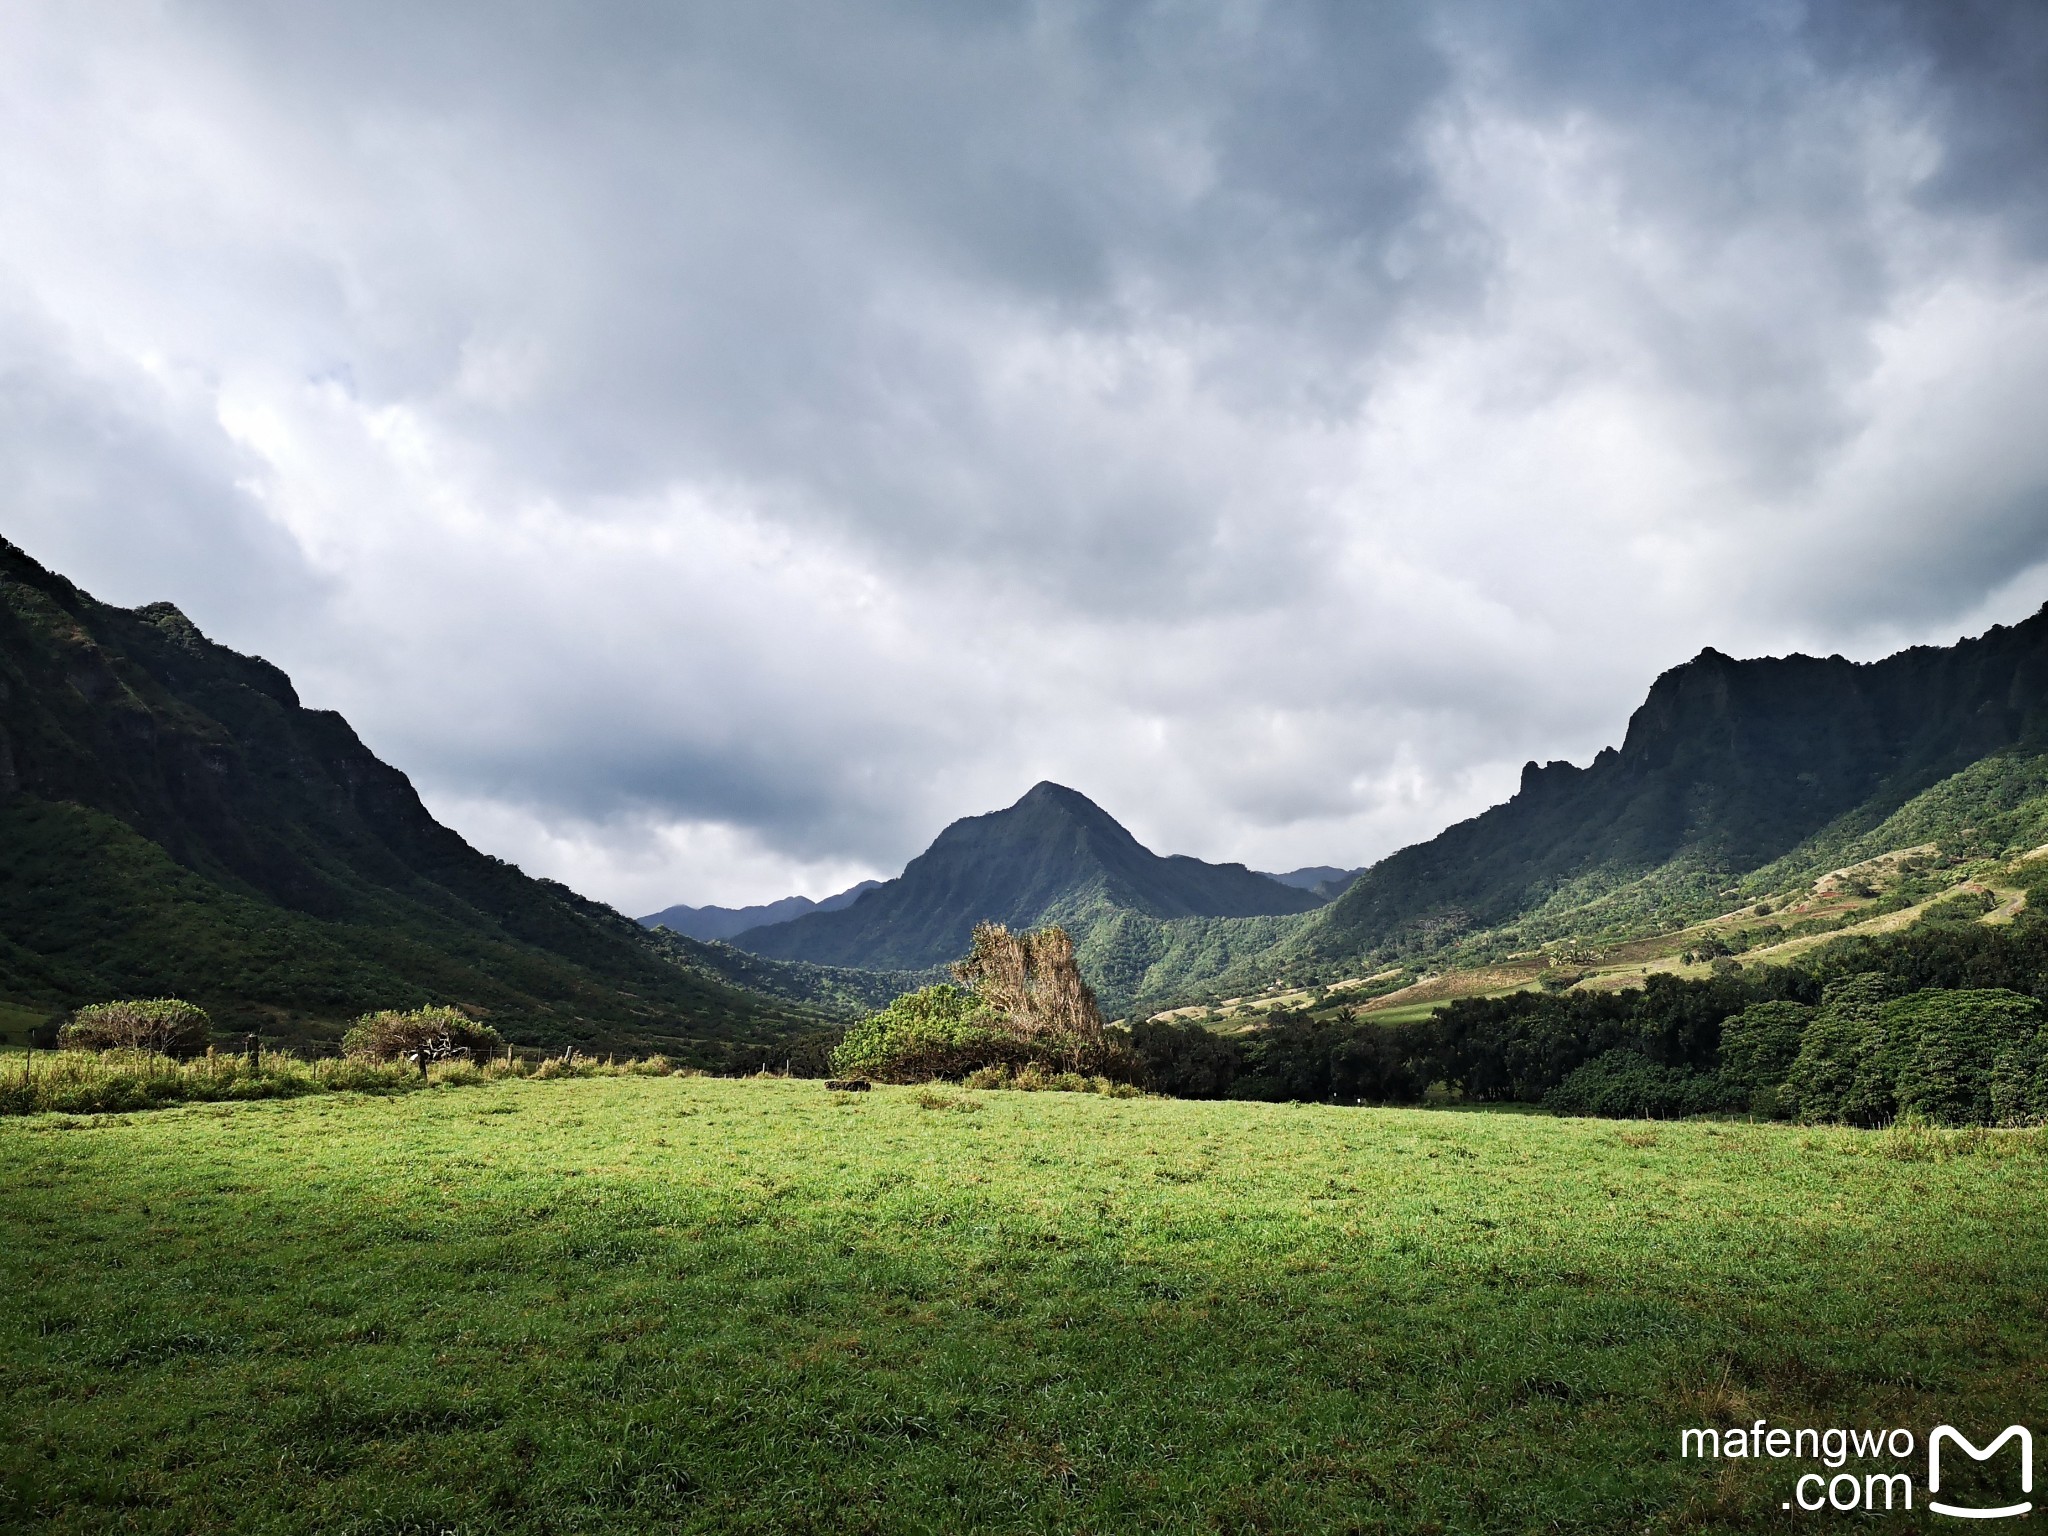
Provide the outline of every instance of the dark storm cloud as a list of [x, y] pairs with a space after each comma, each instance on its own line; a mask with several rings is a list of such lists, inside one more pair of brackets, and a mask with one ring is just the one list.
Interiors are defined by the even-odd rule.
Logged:
[[[1007, 429], [1016, 402], [991, 395], [983, 351], [958, 333], [962, 318], [1109, 346], [1166, 329], [1200, 333], [1199, 380], [1254, 412], [1353, 403], [1381, 336], [1406, 313], [1472, 293], [1484, 241], [1437, 196], [1413, 133], [1443, 87], [1447, 66], [1410, 10], [1337, 6], [1192, 13], [1178, 9], [761, 6], [499, 12], [348, 7], [212, 14], [252, 72], [274, 80], [323, 139], [371, 145], [358, 190], [380, 202], [380, 227], [338, 231], [379, 315], [350, 374], [369, 401], [431, 393], [502, 329], [546, 355], [543, 373], [519, 402], [456, 400], [443, 409], [513, 466], [568, 492], [628, 494], [676, 475], [735, 475], [792, 486], [786, 512], [856, 520], [899, 561], [1011, 555], [1019, 574], [1101, 601], [1105, 554], [1114, 586], [1156, 570], [1170, 595], [1215, 537], [1206, 494], [1154, 466], [1087, 491]], [[989, 467], [968, 487], [953, 470], [959, 460]]]
[[2042, 12], [2028, 5], [1046, 4], [173, 6], [140, 18], [84, 6], [23, 10], [0, 101], [0, 310], [24, 317], [0, 380], [0, 486], [23, 538], [112, 597], [196, 594], [210, 628], [286, 663], [479, 839], [629, 905], [771, 896], [895, 865], [949, 817], [1002, 803], [1043, 775], [1079, 783], [1163, 846], [1263, 863], [1358, 862], [1511, 789], [1517, 765], [1611, 741], [1649, 676], [1700, 648], [1872, 650], [2025, 604], [2048, 552], [2048, 458], [2026, 405], [2048, 386]]
[[2001, 219], [2010, 237], [2033, 257], [2048, 254], [2048, 9], [2029, 3], [1988, 3], [1984, 0], [1829, 1], [1814, 7], [1809, 30], [1827, 61], [1870, 73], [1890, 73], [1919, 94], [1934, 121], [1940, 144], [1940, 165], [1920, 190], [1921, 201], [1936, 209], [1988, 214]]

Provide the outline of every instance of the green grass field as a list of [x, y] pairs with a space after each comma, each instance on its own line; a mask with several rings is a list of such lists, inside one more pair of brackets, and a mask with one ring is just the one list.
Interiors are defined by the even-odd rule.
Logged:
[[1792, 1463], [1679, 1461], [1678, 1429], [1708, 1423], [1993, 1428], [2041, 1420], [2048, 1325], [2048, 1149], [2039, 1133], [1897, 1133], [904, 1089], [841, 1097], [810, 1081], [675, 1078], [539, 1081], [0, 1122], [0, 1389], [6, 1417], [4, 1527], [70, 1531], [1570, 1531], [1776, 1529], [1841, 1518], [1784, 1514]]

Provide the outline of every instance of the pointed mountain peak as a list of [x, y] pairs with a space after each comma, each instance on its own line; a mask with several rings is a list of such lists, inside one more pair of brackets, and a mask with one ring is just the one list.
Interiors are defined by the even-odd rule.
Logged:
[[1082, 793], [1049, 780], [1042, 780], [1033, 786], [1011, 806], [1010, 811], [1042, 807], [1054, 807], [1068, 812], [1110, 819], [1107, 812]]
[[1033, 845], [1057, 846], [1075, 849], [1092, 846], [1113, 860], [1131, 856], [1153, 857], [1118, 820], [1083, 793], [1050, 781], [1040, 781], [1007, 808], [955, 820], [940, 835], [932, 848], [980, 848], [992, 857], [996, 849]]
[[1109, 813], [1079, 791], [1043, 780], [1007, 808], [954, 821], [901, 875], [842, 912], [819, 912], [736, 936], [736, 945], [766, 956], [888, 968], [916, 968], [945, 963], [964, 953], [973, 924], [985, 920], [1026, 928], [1046, 921], [1087, 922], [1120, 910], [1157, 918], [1280, 915], [1310, 910], [1323, 899], [1237, 865], [1213, 865], [1187, 857], [1161, 857], [1145, 847]]

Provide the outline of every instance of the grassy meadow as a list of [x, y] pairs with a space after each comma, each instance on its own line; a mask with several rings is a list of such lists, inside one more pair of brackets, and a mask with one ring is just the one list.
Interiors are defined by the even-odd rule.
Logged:
[[1701, 1424], [1992, 1426], [2039, 1420], [2048, 1350], [2048, 1147], [2040, 1132], [1882, 1132], [905, 1088], [842, 1096], [813, 1081], [614, 1076], [0, 1120], [1, 1527], [55, 1531], [1694, 1531], [1786, 1528], [1793, 1463], [1679, 1461], [1678, 1429]]

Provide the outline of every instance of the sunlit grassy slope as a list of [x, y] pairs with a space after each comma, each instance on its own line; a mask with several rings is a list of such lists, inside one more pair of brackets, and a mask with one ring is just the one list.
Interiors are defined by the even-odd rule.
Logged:
[[0, 1361], [6, 1490], [0, 1525], [56, 1531], [1681, 1530], [1779, 1528], [1790, 1465], [1679, 1462], [1679, 1427], [1757, 1419], [1821, 1426], [2038, 1423], [2048, 1342], [2048, 1179], [2037, 1132], [1945, 1140], [1704, 1122], [1649, 1125], [1518, 1116], [898, 1089], [834, 1096], [814, 1082], [669, 1078], [559, 1081], [0, 1123]]

